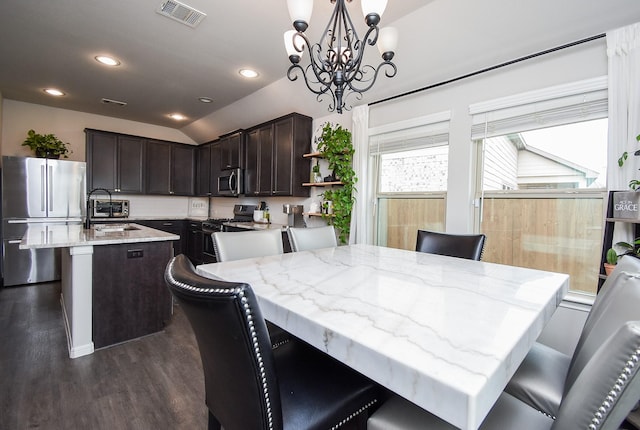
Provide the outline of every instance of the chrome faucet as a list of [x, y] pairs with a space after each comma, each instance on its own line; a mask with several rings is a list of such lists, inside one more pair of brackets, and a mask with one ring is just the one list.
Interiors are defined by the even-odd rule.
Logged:
[[91, 197], [95, 192], [100, 191], [108, 193], [110, 203], [109, 207], [110, 213], [110, 218], [112, 215], [112, 204], [111, 206], [112, 200], [112, 195], [110, 191], [104, 188], [95, 188], [90, 191], [87, 196], [86, 209], [86, 217], [84, 227], [86, 229], [90, 229], [91, 225]]

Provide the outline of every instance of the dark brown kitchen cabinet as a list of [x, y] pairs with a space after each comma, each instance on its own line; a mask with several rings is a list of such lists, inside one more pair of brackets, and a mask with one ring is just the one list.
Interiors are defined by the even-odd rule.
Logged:
[[180, 236], [180, 240], [172, 241], [174, 255], [178, 255], [185, 252], [185, 250], [188, 246], [186, 237], [187, 227], [187, 221], [181, 220], [136, 220], [135, 222], [144, 226], [174, 234]]
[[147, 140], [146, 145], [146, 190], [147, 194], [181, 195], [194, 195], [195, 161], [195, 147], [188, 145], [178, 144], [160, 141]]
[[211, 143], [210, 154], [211, 159], [210, 168], [210, 177], [209, 190], [211, 196], [219, 196], [218, 187], [218, 178], [222, 169], [220, 160], [221, 154], [221, 148], [219, 140], [217, 140]]
[[254, 129], [247, 132], [246, 139], [245, 184], [245, 195], [250, 196], [268, 196], [272, 195], [272, 161], [274, 144], [273, 137], [273, 124], [269, 124]]
[[309, 188], [302, 187], [302, 183], [308, 181], [310, 173], [310, 161], [301, 156], [310, 149], [312, 130], [312, 118], [294, 113], [260, 125], [250, 130], [247, 134], [245, 170], [245, 194], [261, 196], [296, 196], [305, 197], [309, 196]]
[[219, 159], [220, 163], [219, 165], [221, 170], [236, 168], [242, 168], [243, 154], [244, 138], [244, 134], [242, 130], [239, 130], [220, 137], [219, 143], [220, 149]]
[[144, 192], [144, 185], [143, 166], [145, 150], [145, 139], [138, 137], [86, 129], [86, 153], [88, 180], [88, 189], [104, 188], [116, 193], [139, 194]]
[[200, 196], [210, 196], [211, 194], [210, 186], [211, 180], [211, 144], [205, 144], [197, 147], [196, 152], [196, 172], [195, 195]]
[[96, 348], [100, 348], [160, 331], [171, 316], [172, 308], [172, 300], [163, 278], [164, 269], [171, 257], [171, 241], [95, 246], [93, 252], [92, 293], [93, 318], [92, 323], [93, 340]]

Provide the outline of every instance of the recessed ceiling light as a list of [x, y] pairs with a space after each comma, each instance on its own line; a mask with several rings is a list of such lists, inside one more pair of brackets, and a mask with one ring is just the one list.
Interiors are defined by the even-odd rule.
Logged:
[[181, 121], [187, 119], [187, 117], [181, 114], [177, 113], [172, 113], [174, 114], [170, 114], [169, 117], [177, 121]]
[[95, 60], [105, 65], [112, 66], [117, 66], [121, 64], [120, 61], [114, 58], [109, 56], [100, 55], [95, 57]]
[[199, 97], [198, 100], [203, 103], [212, 103], [213, 101], [213, 99], [209, 97]]
[[242, 69], [238, 72], [244, 77], [249, 78], [256, 78], [258, 75], [259, 74], [255, 71], [250, 69]]
[[53, 88], [48, 88], [43, 91], [50, 95], [55, 96], [64, 96], [65, 94], [65, 93], [57, 89]]

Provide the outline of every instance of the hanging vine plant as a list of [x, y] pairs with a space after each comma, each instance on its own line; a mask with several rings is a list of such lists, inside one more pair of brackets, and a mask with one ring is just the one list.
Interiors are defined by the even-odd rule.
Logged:
[[331, 201], [333, 206], [333, 215], [323, 213], [323, 219], [337, 228], [340, 242], [344, 244], [348, 242], [350, 231], [351, 217], [354, 201], [353, 192], [357, 178], [352, 167], [354, 151], [351, 139], [351, 132], [338, 125], [327, 123], [323, 127], [321, 136], [318, 142], [318, 150], [328, 162], [329, 168], [333, 173], [334, 178], [340, 181], [342, 185], [325, 191], [322, 195], [325, 201]]

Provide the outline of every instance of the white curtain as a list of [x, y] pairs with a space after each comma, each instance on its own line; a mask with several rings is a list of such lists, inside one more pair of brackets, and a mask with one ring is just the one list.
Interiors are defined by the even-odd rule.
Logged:
[[[609, 106], [608, 183], [608, 190], [627, 190], [630, 179], [640, 179], [640, 157], [633, 156], [633, 152], [640, 149], [640, 145], [635, 138], [640, 132], [640, 22], [627, 27], [607, 32], [607, 43], [609, 87]], [[617, 160], [625, 150], [630, 155], [622, 169], [617, 166]]]
[[370, 232], [372, 220], [371, 216], [367, 217], [368, 197], [367, 183], [368, 151], [369, 105], [362, 105], [354, 108], [352, 112], [352, 137], [355, 153], [353, 161], [353, 167], [358, 181], [355, 185], [354, 196], [356, 200], [352, 213], [349, 243], [371, 243]]
[[[609, 190], [627, 190], [630, 179], [640, 179], [640, 158], [633, 155], [640, 147], [635, 138], [640, 132], [640, 87], [638, 82], [640, 75], [640, 23], [607, 32], [607, 43], [609, 90], [608, 172], [607, 185]], [[633, 229], [631, 224], [616, 223], [613, 235], [613, 243], [624, 241], [630, 242], [634, 237]], [[618, 167], [617, 160], [625, 150], [630, 154], [622, 169]]]

